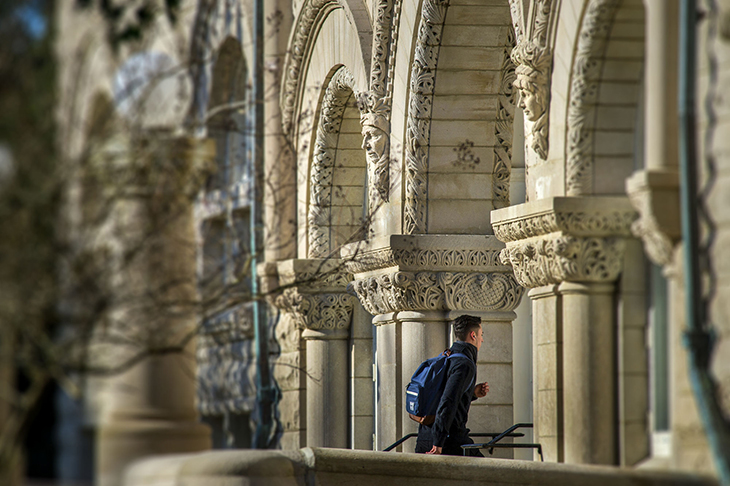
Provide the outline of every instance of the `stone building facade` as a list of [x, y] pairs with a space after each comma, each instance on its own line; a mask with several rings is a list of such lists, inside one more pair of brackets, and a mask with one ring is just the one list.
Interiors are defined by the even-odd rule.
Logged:
[[[196, 54], [205, 60], [181, 81], [183, 109], [158, 108], [153, 119], [134, 119], [145, 133], [164, 132], [197, 148], [185, 152], [193, 165], [217, 167], [188, 209], [190, 219], [176, 230], [196, 239], [198, 270], [199, 293], [235, 290], [203, 317], [196, 357], [198, 396], [182, 385], [175, 407], [153, 393], [140, 393], [129, 410], [116, 410], [130, 400], [100, 399], [111, 411], [97, 416], [100, 484], [121, 484], [123, 467], [150, 455], [138, 445], [160, 439], [156, 452], [195, 452], [211, 447], [191, 421], [196, 412], [208, 417], [217, 447], [245, 444], [255, 396], [252, 332], [245, 266], [250, 249], [251, 184], [255, 184], [252, 87], [258, 75], [263, 79], [263, 261], [254, 262], [267, 302], [272, 349], [271, 364], [278, 391], [278, 446], [285, 450], [318, 447], [380, 451], [417, 427], [405, 414], [403, 390], [417, 364], [449, 347], [451, 319], [465, 312], [483, 317], [485, 342], [478, 359], [478, 375], [490, 382], [491, 394], [473, 404], [468, 426], [475, 432], [500, 432], [516, 422], [535, 422], [531, 440], [541, 443], [546, 461], [576, 465], [614, 465], [714, 475], [716, 471], [690, 383], [687, 353], [681, 342], [685, 321], [685, 278], [680, 210], [679, 112], [680, 0], [274, 0], [264, 2], [263, 72], [255, 72], [254, 1], [184, 3], [176, 25], [161, 18], [147, 43], [112, 54], [101, 42], [87, 59], [78, 112], [87, 120], [99, 96], [113, 99], [114, 81], [133, 56], [155, 51], [184, 66]], [[722, 410], [728, 412], [727, 266], [721, 249], [727, 234], [726, 170], [730, 162], [723, 145], [729, 119], [722, 94], [728, 79], [727, 5], [711, 2], [696, 35], [697, 158], [702, 206], [710, 224], [703, 229], [706, 277], [711, 281], [707, 305], [718, 339], [709, 369], [718, 382]], [[62, 88], [79, 80], [71, 54], [86, 46], [97, 19], [84, 23], [89, 14], [60, 6], [60, 42]], [[155, 413], [135, 415], [134, 426], [124, 425], [138, 405]], [[141, 374], [162, 387], [170, 375]], [[500, 451], [502, 457], [532, 459], [532, 455]], [[169, 265], [184, 253], [168, 251]]]

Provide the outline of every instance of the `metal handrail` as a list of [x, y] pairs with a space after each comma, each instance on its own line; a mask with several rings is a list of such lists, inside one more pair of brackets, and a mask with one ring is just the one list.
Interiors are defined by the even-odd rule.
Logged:
[[[489, 454], [492, 455], [495, 448], [536, 448], [542, 463], [544, 460], [541, 444], [537, 443], [517, 443], [507, 444], [499, 443], [500, 440], [505, 437], [512, 437], [513, 431], [519, 428], [533, 428], [533, 423], [519, 423], [512, 426], [502, 433], [492, 439], [490, 442], [486, 443], [465, 444], [461, 446], [464, 456], [468, 449], [488, 449]], [[524, 434], [519, 434], [519, 436], [524, 436]]]
[[[499, 437], [522, 437], [525, 435], [522, 433], [514, 433], [510, 431], [509, 433], [505, 432], [500, 433], [498, 432], [476, 433], [470, 433], [468, 437], [490, 437], [494, 438]], [[411, 433], [404, 436], [390, 446], [383, 450], [384, 453], [390, 451], [407, 440], [418, 435], [417, 433]]]

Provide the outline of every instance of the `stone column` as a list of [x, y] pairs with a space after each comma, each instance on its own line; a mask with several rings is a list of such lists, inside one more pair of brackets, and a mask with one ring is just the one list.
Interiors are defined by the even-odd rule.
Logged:
[[649, 0], [645, 0], [646, 26], [645, 60], [646, 59], [644, 91], [645, 107], [644, 120], [645, 154], [645, 164], [648, 170], [670, 170], [677, 171], [678, 163], [678, 148], [676, 143], [666, 143], [677, 138], [679, 121], [678, 112], [678, 60], [679, 0], [666, 0], [659, 3]]
[[374, 414], [373, 358], [374, 330], [372, 323], [372, 316], [365, 311], [359, 303], [355, 302], [349, 342], [349, 354], [351, 362], [349, 389], [350, 393], [349, 397], [351, 414], [350, 419], [350, 445], [351, 449], [373, 450]]
[[119, 141], [119, 145], [110, 144], [102, 161], [114, 184], [111, 188], [114, 208], [109, 216], [110, 231], [105, 233], [110, 251], [109, 264], [114, 266], [111, 309], [103, 326], [96, 327], [91, 353], [93, 364], [111, 369], [113, 374], [105, 381], [101, 399], [101, 419], [96, 452], [96, 481], [100, 486], [120, 485], [125, 467], [137, 459], [153, 454], [195, 452], [210, 448], [210, 430], [199, 422], [195, 408], [195, 338], [198, 316], [195, 263], [196, 259], [195, 230], [193, 220], [193, 199], [213, 157], [213, 147], [205, 141], [164, 137], [158, 133], [153, 137]]
[[[404, 311], [396, 314], [401, 327], [401, 361], [402, 365], [401, 376], [401, 389], [408, 384], [413, 373], [424, 360], [436, 356], [449, 347], [449, 328], [446, 313], [442, 311]], [[403, 426], [402, 434], [417, 433], [419, 424], [409, 418], [404, 406], [400, 406]], [[415, 452], [415, 440], [410, 440], [403, 445], [403, 452]]]
[[616, 332], [613, 299], [614, 284], [562, 282], [558, 289], [563, 298], [563, 383], [564, 393], [563, 408], [564, 412], [565, 462], [589, 464], [616, 464], [616, 368], [615, 338]]
[[355, 298], [344, 290], [350, 278], [339, 260], [305, 260], [290, 260], [278, 263], [280, 295], [275, 298], [276, 306], [289, 312], [302, 332], [306, 347], [306, 445], [310, 447], [331, 447], [346, 448], [349, 442], [348, 419], [349, 415], [348, 382], [350, 365], [348, 358], [348, 340]]
[[646, 252], [651, 260], [662, 266], [670, 264], [672, 257], [672, 249], [681, 236], [679, 201], [678, 144], [667, 142], [678, 140], [678, 89], [677, 85], [679, 4], [678, 0], [668, 0], [660, 3], [645, 0], [647, 22], [646, 35], [646, 64], [644, 130], [644, 169], [636, 172], [626, 181], [627, 192], [634, 207], [639, 213], [639, 218], [632, 226], [633, 234], [643, 240]]
[[[554, 462], [564, 462], [564, 447], [563, 418], [564, 414], [563, 397], [563, 338], [562, 303], [556, 285], [548, 285], [531, 289], [528, 295], [532, 301], [533, 315], [533, 397], [534, 437], [536, 442], [542, 444], [544, 460]], [[533, 457], [539, 461], [536, 451]]]
[[373, 324], [376, 328], [375, 415], [375, 450], [383, 450], [402, 436], [402, 415], [400, 411], [404, 406], [401, 391], [405, 385], [402, 382], [402, 368], [400, 364], [400, 325], [394, 318], [394, 313], [387, 313], [373, 317]]
[[568, 197], [544, 199], [491, 212], [496, 236], [508, 244], [501, 257], [503, 262], [512, 264], [517, 280], [526, 287], [536, 289], [529, 293], [534, 300], [535, 369], [536, 397], [534, 414], [538, 440], [544, 440], [548, 459], [575, 463], [616, 464], [617, 416], [615, 337], [617, 330], [614, 308], [614, 284], [622, 268], [625, 238], [630, 237], [630, 226], [636, 215], [626, 198], [610, 197]]
[[[515, 317], [513, 309], [519, 304], [523, 291], [508, 268], [496, 261], [503, 245], [492, 236], [446, 235], [394, 235], [373, 240], [367, 247], [362, 243], [345, 246], [342, 257], [356, 278], [351, 287], [367, 311], [375, 316], [373, 322], [377, 327], [376, 422], [377, 448], [381, 450], [402, 436], [417, 431], [417, 424], [409, 419], [404, 407], [404, 389], [412, 374], [421, 362], [440, 353], [449, 346], [449, 322], [458, 315], [469, 313], [483, 316], [484, 330], [488, 341], [480, 354], [478, 372], [489, 381], [493, 391], [483, 403], [494, 406], [475, 407], [470, 415], [470, 424], [475, 423], [475, 432], [499, 431], [512, 423], [512, 338], [511, 322]], [[410, 441], [403, 446], [404, 451], [413, 451], [416, 442]]]
[[320, 329], [316, 327], [310, 327], [302, 334], [306, 342], [307, 358], [307, 447], [325, 447], [348, 448], [348, 372], [347, 347], [348, 329]]

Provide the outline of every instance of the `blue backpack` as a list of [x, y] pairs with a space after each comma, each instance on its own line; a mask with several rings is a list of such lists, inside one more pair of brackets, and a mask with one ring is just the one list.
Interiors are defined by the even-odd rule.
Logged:
[[425, 425], [433, 424], [438, 406], [445, 387], [448, 367], [447, 362], [449, 358], [457, 356], [469, 359], [464, 353], [455, 353], [447, 354], [448, 350], [438, 356], [426, 360], [418, 367], [406, 389], [406, 410], [412, 420]]

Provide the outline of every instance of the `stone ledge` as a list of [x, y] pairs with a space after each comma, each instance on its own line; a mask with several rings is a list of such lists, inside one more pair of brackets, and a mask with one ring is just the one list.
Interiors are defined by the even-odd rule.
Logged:
[[127, 471], [124, 482], [125, 486], [157, 486], [177, 484], [188, 486], [220, 486], [232, 484], [279, 486], [332, 486], [346, 484], [352, 486], [377, 484], [381, 486], [411, 485], [416, 486], [456, 486], [464, 483], [556, 486], [589, 485], [596, 486], [631, 486], [637, 484], [648, 486], [719, 486], [715, 478], [690, 473], [631, 469], [602, 466], [588, 466], [501, 459], [419, 455], [415, 454], [320, 448], [306, 448], [298, 451], [215, 451], [196, 454], [151, 457], [133, 464]]
[[556, 233], [578, 237], [631, 236], [631, 224], [636, 218], [636, 213], [627, 197], [560, 197], [548, 198], [491, 211], [491, 220], [497, 239], [506, 243]]

